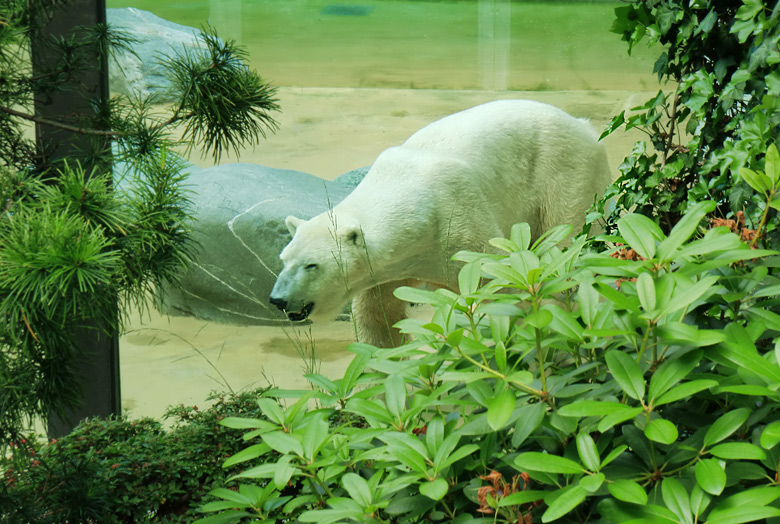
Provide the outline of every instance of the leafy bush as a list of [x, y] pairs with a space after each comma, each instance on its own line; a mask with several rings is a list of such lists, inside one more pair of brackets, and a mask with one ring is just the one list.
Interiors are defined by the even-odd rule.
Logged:
[[[389, 351], [355, 343], [350, 348], [356, 355], [343, 377], [333, 381], [316, 374], [306, 375], [317, 391], [297, 392], [270, 390], [257, 402], [266, 418], [227, 418], [222, 425], [252, 430], [243, 437], [252, 444], [225, 464], [249, 463], [225, 488], [214, 490], [201, 524], [244, 521], [357, 522], [687, 522], [734, 523], [779, 518], [780, 366], [780, 316], [769, 309], [777, 304], [780, 281], [767, 273], [780, 262], [776, 252], [751, 248], [725, 227], [703, 228], [702, 219], [716, 207], [713, 201], [692, 206], [668, 235], [643, 214], [628, 214], [617, 222], [621, 245], [605, 253], [587, 252], [584, 237], [562, 250], [556, 246], [570, 231], [562, 226], [532, 244], [528, 225], [515, 225], [510, 238], [491, 241], [504, 255], [459, 253], [465, 265], [459, 275], [460, 293], [399, 288], [399, 298], [433, 305], [433, 321], [404, 320], [400, 326], [417, 340]], [[300, 400], [284, 410], [273, 398], [298, 396]], [[270, 449], [281, 457], [268, 461]], [[314, 400], [319, 409], [305, 409]]]
[[171, 429], [166, 429], [154, 419], [90, 419], [83, 422], [69, 435], [44, 445], [37, 443], [34, 438], [16, 441], [12, 456], [0, 460], [0, 522], [5, 524], [56, 523], [192, 522], [195, 512], [193, 508], [206, 492], [225, 481], [227, 475], [240, 472], [235, 468], [222, 468], [223, 460], [241, 449], [239, 434], [218, 424], [224, 417], [260, 416], [255, 400], [262, 390], [233, 395], [212, 396], [215, 405], [205, 410], [182, 406], [169, 408], [165, 417], [173, 420]]
[[[160, 300], [164, 283], [175, 284], [197, 248], [189, 233], [189, 203], [182, 163], [172, 151], [176, 145], [199, 146], [218, 161], [223, 153], [252, 145], [278, 126], [270, 114], [279, 109], [273, 89], [243, 63], [247, 55], [235, 42], [219, 40], [210, 28], [201, 31], [202, 50], [159, 58], [160, 67], [169, 74], [171, 105], [161, 113], [153, 96], [103, 96], [90, 79], [105, 76], [108, 54], [124, 49], [132, 53], [132, 38], [103, 24], [73, 26], [67, 32], [71, 0], [9, 0], [0, 2], [0, 316], [0, 455], [31, 426], [32, 419], [70, 419], [67, 415], [82, 404], [83, 367], [92, 346], [101, 348], [98, 354], [111, 355], [110, 340], [116, 341], [130, 304], [143, 309], [149, 298]], [[51, 34], [47, 27], [56, 16], [61, 22], [53, 25], [68, 34]], [[111, 161], [125, 162], [113, 180]], [[69, 106], [56, 116], [49, 103]], [[35, 134], [28, 132], [31, 124], [42, 125]]]
[[622, 210], [631, 210], [653, 218], [667, 234], [689, 206], [705, 200], [716, 201], [711, 217], [741, 221], [752, 231], [765, 227], [756, 240], [774, 248], [780, 246], [777, 212], [780, 207], [776, 192], [771, 199], [745, 175], [741, 168], [764, 165], [764, 151], [776, 141], [780, 122], [780, 46], [780, 8], [777, 1], [747, 0], [738, 1], [702, 0], [683, 2], [676, 0], [634, 0], [617, 9], [613, 29], [627, 41], [630, 49], [644, 40], [664, 47], [653, 69], [665, 83], [662, 91], [645, 103], [615, 117], [605, 135], [623, 126], [647, 133], [649, 144], [640, 141], [620, 167], [621, 174], [609, 196], [614, 196], [617, 204], [608, 219], [613, 229]]

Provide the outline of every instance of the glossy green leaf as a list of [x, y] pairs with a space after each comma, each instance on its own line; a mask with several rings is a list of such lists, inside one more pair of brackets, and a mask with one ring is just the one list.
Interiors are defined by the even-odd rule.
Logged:
[[654, 312], [656, 305], [656, 294], [655, 283], [652, 276], [648, 273], [644, 272], [638, 276], [636, 283], [637, 294], [641, 305], [645, 312]]
[[527, 250], [530, 246], [532, 238], [530, 225], [525, 222], [521, 222], [512, 226], [510, 233], [510, 240], [514, 242], [521, 250]]
[[710, 427], [705, 434], [703, 444], [705, 447], [709, 447], [727, 438], [741, 427], [747, 420], [750, 415], [750, 410], [747, 408], [739, 408], [726, 413], [716, 420]]
[[260, 429], [270, 431], [279, 429], [279, 426], [264, 420], [235, 417], [227, 417], [219, 421], [219, 424], [223, 426], [235, 429]]
[[438, 472], [443, 470], [452, 464], [472, 454], [480, 449], [476, 444], [470, 444], [458, 447], [453, 451], [451, 450], [445, 453], [446, 444], [450, 438], [456, 438], [455, 433], [447, 438], [434, 459], [434, 470]]
[[518, 448], [528, 437], [534, 430], [540, 426], [544, 418], [546, 411], [546, 406], [543, 402], [538, 402], [533, 404], [528, 404], [522, 407], [518, 411], [518, 416], [512, 436], [512, 446]]
[[713, 393], [717, 394], [728, 393], [734, 393], [740, 395], [764, 397], [763, 396], [778, 398], [778, 392], [763, 386], [744, 384], [738, 385], [730, 385], [713, 388]]
[[346, 405], [346, 410], [367, 418], [376, 420], [382, 423], [389, 425], [394, 422], [392, 417], [387, 409], [382, 405], [375, 401], [359, 398], [351, 398]]
[[711, 513], [706, 524], [739, 524], [751, 522], [765, 521], [770, 518], [775, 517], [780, 517], [780, 509], [773, 507], [745, 507], [741, 508], [729, 508], [731, 509]]
[[283, 426], [285, 422], [285, 417], [283, 412], [277, 401], [275, 399], [267, 398], [261, 398], [257, 400], [257, 404], [264, 416], [271, 421]]
[[717, 460], [713, 459], [703, 459], [696, 463], [695, 468], [695, 475], [698, 485], [706, 492], [712, 495], [717, 496], [721, 494], [726, 484], [727, 477], [723, 468]]
[[772, 143], [767, 148], [765, 159], [765, 173], [769, 178], [773, 186], [777, 186], [778, 182], [780, 182], [780, 154], [777, 149], [776, 144]]
[[232, 466], [239, 463], [254, 459], [269, 452], [271, 448], [266, 443], [261, 443], [252, 445], [237, 453], [228, 458], [224, 463], [222, 467], [225, 468]]
[[657, 224], [650, 219], [642, 215], [631, 213], [622, 217], [618, 222], [618, 229], [622, 237], [630, 247], [636, 251], [643, 258], [650, 259], [655, 256], [656, 248], [656, 242], [664, 238], [663, 233]]
[[712, 500], [712, 496], [704, 491], [698, 484], [694, 484], [691, 493], [691, 510], [694, 516], [701, 517]]
[[761, 486], [748, 489], [744, 489], [720, 501], [710, 514], [710, 518], [721, 518], [721, 513], [725, 511], [760, 507], [771, 503], [780, 497], [780, 488], [776, 486]]
[[300, 456], [303, 456], [303, 449], [300, 442], [290, 435], [280, 431], [273, 431], [275, 432], [264, 433], [261, 437], [266, 444], [272, 449], [281, 454], [294, 453]]
[[395, 289], [394, 295], [401, 300], [413, 303], [438, 305], [441, 306], [446, 306], [453, 305], [454, 301], [441, 292], [421, 289], [403, 286]]
[[440, 415], [436, 415], [428, 421], [427, 428], [425, 435], [425, 443], [430, 456], [436, 455], [444, 440], [444, 418]]
[[653, 404], [655, 407], [659, 406], [677, 401], [691, 396], [701, 391], [715, 387], [718, 385], [718, 381], [707, 379], [701, 379], [697, 380], [693, 380], [674, 387], [657, 399]]
[[290, 464], [292, 457], [291, 455], [283, 455], [276, 463], [276, 467], [274, 471], [273, 482], [276, 489], [281, 490], [286, 487], [295, 471], [295, 467]]
[[658, 246], [658, 258], [663, 262], [671, 259], [678, 248], [693, 236], [702, 220], [707, 214], [712, 212], [716, 206], [715, 202], [711, 201], [701, 201], [690, 207], [675, 225], [667, 238], [662, 241]]
[[448, 484], [446, 480], [440, 477], [430, 482], [423, 482], [419, 484], [419, 490], [421, 494], [429, 498], [437, 501], [442, 499], [448, 493]]
[[548, 473], [573, 474], [582, 473], [586, 470], [580, 464], [564, 457], [536, 452], [529, 452], [518, 455], [515, 459], [515, 466], [522, 471], [538, 471]]
[[710, 454], [718, 458], [736, 460], [761, 460], [766, 458], [766, 453], [759, 447], [748, 442], [729, 442], [716, 445], [708, 450]]
[[708, 296], [716, 291], [717, 277], [712, 275], [705, 276], [700, 278], [694, 282], [689, 278], [684, 275], [675, 272], [672, 276], [675, 286], [673, 299], [668, 301], [659, 311], [658, 316], [661, 317], [688, 308], [695, 302]]
[[340, 395], [340, 390], [339, 385], [327, 378], [319, 374], [305, 374], [304, 377], [306, 379], [315, 386], [327, 393], [331, 395]]
[[661, 484], [661, 491], [663, 500], [666, 506], [685, 524], [693, 524], [693, 519], [690, 504], [690, 498], [688, 493], [680, 481], [672, 477], [670, 477], [663, 480]]
[[473, 261], [464, 265], [461, 269], [458, 275], [459, 292], [464, 295], [473, 295], [479, 287], [481, 275], [481, 263], [478, 261]]
[[[493, 238], [488, 241], [490, 245], [508, 253], [512, 253], [517, 251], [520, 249], [518, 245], [510, 240], [503, 238]], [[460, 260], [456, 254], [456, 259]]]
[[553, 314], [549, 311], [545, 309], [541, 309], [534, 313], [530, 313], [525, 317], [524, 321], [537, 329], [541, 329], [545, 327], [551, 323], [553, 319]]
[[602, 469], [618, 457], [625, 451], [629, 448], [627, 445], [621, 445], [612, 449], [603, 460], [601, 464]]
[[324, 414], [312, 416], [307, 420], [307, 425], [302, 429], [301, 442], [303, 450], [303, 455], [309, 462], [313, 461], [320, 449], [327, 441], [330, 437], [328, 424]]
[[594, 440], [588, 433], [580, 432], [576, 438], [576, 443], [580, 461], [585, 465], [587, 469], [593, 472], [598, 472], [600, 468], [600, 456]]
[[697, 347], [712, 345], [722, 342], [726, 337], [722, 332], [714, 330], [702, 330], [694, 326], [680, 322], [666, 322], [657, 327], [656, 332], [664, 343], [669, 344], [674, 342]]
[[341, 480], [342, 484], [352, 499], [364, 508], [371, 505], [373, 499], [371, 491], [367, 482], [364, 478], [357, 474], [353, 473], [345, 473]]
[[548, 491], [532, 490], [526, 490], [513, 493], [500, 499], [498, 506], [501, 507], [511, 506], [525, 504], [539, 500], [543, 500], [549, 493]]
[[579, 485], [588, 492], [593, 493], [597, 491], [602, 485], [606, 477], [603, 473], [599, 473], [594, 475], [586, 475], [579, 479]]
[[650, 380], [648, 391], [648, 397], [652, 400], [665, 393], [672, 387], [685, 377], [699, 364], [702, 354], [700, 350], [698, 351], [691, 351], [678, 358], [669, 359], [664, 362], [655, 369]]
[[515, 408], [516, 401], [516, 397], [513, 390], [505, 389], [488, 401], [487, 412], [487, 420], [490, 426], [495, 430], [499, 430], [506, 424]]
[[642, 506], [634, 505], [629, 506], [621, 503], [614, 499], [608, 498], [598, 504], [599, 511], [611, 522], [623, 524], [679, 524], [680, 520], [676, 517], [674, 513], [662, 506], [650, 503]]
[[414, 471], [421, 474], [426, 474], [428, 469], [428, 465], [426, 461], [426, 457], [417, 450], [401, 442], [394, 442], [388, 446], [387, 450], [394, 458]]
[[620, 411], [615, 412], [605, 416], [599, 423], [597, 429], [601, 432], [605, 432], [617, 424], [633, 418], [642, 413], [643, 409], [640, 405], [632, 408], [628, 407]]
[[346, 397], [353, 389], [356, 385], [365, 368], [365, 366], [370, 358], [368, 354], [362, 353], [355, 355], [346, 370], [340, 384], [341, 388], [341, 395]]
[[249, 497], [245, 494], [240, 493], [235, 491], [224, 488], [215, 488], [209, 492], [209, 495], [223, 499], [240, 505], [244, 507], [251, 505], [252, 502]]
[[232, 479], [239, 478], [273, 478], [275, 473], [276, 465], [273, 463], [264, 463], [246, 470], [232, 477]]
[[404, 411], [406, 403], [406, 387], [405, 382], [402, 376], [398, 374], [393, 374], [388, 376], [384, 384], [385, 388], [385, 401], [388, 411], [392, 415], [394, 420], [399, 420], [401, 413]]
[[780, 442], [780, 421], [775, 421], [768, 424], [762, 431], [760, 441], [761, 446], [765, 449], [771, 449]]
[[588, 493], [587, 491], [577, 484], [573, 484], [565, 488], [554, 493], [554, 500], [550, 495], [544, 499], [548, 504], [548, 508], [543, 514], [541, 519], [543, 523], [552, 522], [567, 514], [584, 501]]
[[577, 294], [577, 300], [580, 315], [586, 326], [592, 326], [597, 316], [599, 300], [599, 294], [590, 282], [584, 282], [580, 284]]
[[635, 360], [628, 355], [621, 351], [614, 350], [606, 353], [605, 358], [610, 371], [622, 389], [628, 396], [637, 400], [641, 400], [644, 396], [645, 386], [642, 374]]
[[584, 327], [578, 322], [573, 314], [554, 304], [548, 304], [543, 307], [552, 313], [552, 319], [549, 326], [552, 330], [565, 336], [570, 339], [578, 341], [584, 341], [583, 335]]
[[540, 268], [541, 266], [539, 258], [533, 251], [523, 250], [509, 255], [509, 260], [511, 267], [520, 273], [525, 281], [530, 283], [532, 270], [533, 271]]
[[742, 179], [756, 191], [762, 194], [768, 193], [771, 187], [771, 179], [763, 173], [754, 171], [744, 167], [739, 169], [739, 172]]
[[482, 268], [485, 273], [508, 282], [515, 285], [526, 285], [526, 277], [513, 268], [499, 263], [485, 263]]
[[635, 409], [622, 403], [612, 401], [582, 400], [567, 404], [558, 409], [559, 413], [564, 416], [586, 417], [587, 416], [601, 416]]
[[647, 425], [644, 431], [646, 437], [650, 440], [664, 444], [670, 444], [676, 441], [678, 437], [678, 431], [675, 425], [669, 421], [661, 418], [657, 418], [650, 421]]
[[622, 501], [640, 505], [644, 505], [647, 504], [648, 498], [647, 494], [643, 488], [636, 482], [625, 479], [620, 479], [608, 484], [608, 490], [615, 498]]

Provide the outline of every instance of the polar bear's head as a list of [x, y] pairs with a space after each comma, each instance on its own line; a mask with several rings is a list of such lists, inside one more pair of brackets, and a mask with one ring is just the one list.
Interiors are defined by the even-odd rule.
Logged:
[[293, 238], [280, 254], [283, 267], [271, 291], [270, 302], [285, 312], [290, 319], [296, 321], [310, 318], [328, 320], [336, 317], [350, 300], [365, 275], [367, 267], [363, 232], [358, 224], [340, 224], [332, 213], [324, 213], [306, 221], [289, 215], [285, 222]]

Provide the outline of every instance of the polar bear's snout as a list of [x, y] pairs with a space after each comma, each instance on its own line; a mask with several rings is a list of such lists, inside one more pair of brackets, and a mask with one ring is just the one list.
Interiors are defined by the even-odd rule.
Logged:
[[291, 291], [289, 282], [280, 276], [273, 288], [269, 299], [269, 303], [285, 313], [290, 320], [295, 321], [299, 321], [306, 320], [309, 316], [314, 308], [315, 302], [306, 302], [292, 298], [290, 294]]
[[299, 321], [306, 320], [314, 308], [314, 303], [312, 302], [302, 305], [298, 311], [291, 310], [287, 300], [283, 298], [275, 297], [272, 295], [269, 301], [270, 303], [285, 313], [290, 320], [295, 321]]
[[287, 308], [287, 301], [284, 299], [271, 296], [269, 302], [270, 300], [271, 305], [273, 305], [279, 309], [280, 310], [285, 311]]

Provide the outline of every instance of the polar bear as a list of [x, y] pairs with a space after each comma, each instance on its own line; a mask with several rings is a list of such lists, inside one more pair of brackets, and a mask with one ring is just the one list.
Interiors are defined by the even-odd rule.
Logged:
[[562, 224], [582, 225], [587, 209], [611, 181], [606, 152], [590, 124], [548, 104], [523, 100], [503, 100], [484, 104], [440, 119], [419, 130], [401, 145], [382, 152], [357, 188], [334, 208], [307, 221], [291, 216], [285, 222], [293, 238], [280, 254], [283, 267], [271, 292], [270, 301], [294, 320], [335, 318], [351, 299], [359, 341], [386, 348], [401, 343], [400, 334], [391, 327], [405, 316], [407, 305], [393, 296], [395, 287], [422, 282], [457, 291], [458, 264], [451, 257], [460, 250], [481, 251], [488, 249], [490, 238], [507, 237], [513, 224], [527, 221], [535, 238], [551, 227]]

